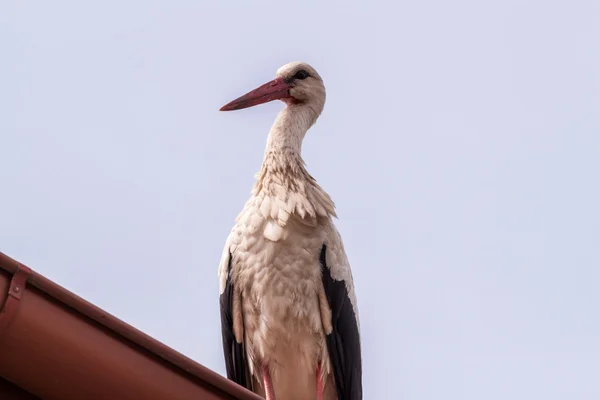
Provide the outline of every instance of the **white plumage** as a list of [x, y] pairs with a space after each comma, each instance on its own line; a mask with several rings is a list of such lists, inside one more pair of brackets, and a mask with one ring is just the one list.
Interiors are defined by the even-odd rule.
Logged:
[[[229, 279], [232, 285], [232, 300], [225, 312], [231, 312], [232, 328], [236, 343], [242, 347], [250, 376], [247, 386], [257, 393], [282, 400], [337, 399], [335, 379], [326, 339], [332, 332], [332, 311], [323, 282], [321, 251], [325, 251], [326, 264], [334, 281], [343, 281], [358, 326], [358, 313], [351, 271], [340, 235], [334, 225], [335, 207], [330, 197], [307, 172], [301, 156], [301, 145], [305, 134], [321, 113], [325, 100], [325, 90], [320, 77], [313, 68], [306, 64], [295, 62], [280, 68], [277, 73], [278, 78], [268, 88], [273, 91], [274, 85], [288, 83], [287, 96], [278, 97], [288, 104], [279, 114], [270, 132], [263, 162], [250, 198], [239, 215], [225, 245], [219, 267], [220, 293], [223, 298]], [[303, 70], [310, 78], [290, 79], [297, 75]], [[226, 357], [231, 356], [224, 342]], [[271, 383], [273, 392], [266, 389]], [[320, 367], [320, 380], [316, 375]], [[243, 108], [236, 104], [232, 109]], [[317, 386], [323, 384], [322, 392]], [[264, 97], [264, 91], [257, 94]]]

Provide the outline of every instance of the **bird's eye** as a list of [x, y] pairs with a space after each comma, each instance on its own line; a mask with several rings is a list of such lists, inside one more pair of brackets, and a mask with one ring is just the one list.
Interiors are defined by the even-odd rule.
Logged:
[[304, 70], [299, 70], [294, 74], [293, 79], [296, 79], [303, 80], [310, 76], [310, 74]]

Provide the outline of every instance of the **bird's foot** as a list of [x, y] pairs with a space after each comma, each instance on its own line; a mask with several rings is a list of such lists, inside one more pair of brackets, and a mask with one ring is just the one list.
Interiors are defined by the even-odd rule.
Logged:
[[265, 388], [266, 400], [276, 400], [273, 385], [270, 374], [268, 366], [265, 364], [263, 364], [262, 371], [264, 387]]

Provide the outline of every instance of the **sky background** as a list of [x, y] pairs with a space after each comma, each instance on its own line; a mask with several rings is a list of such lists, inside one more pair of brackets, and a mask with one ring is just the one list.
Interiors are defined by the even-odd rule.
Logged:
[[365, 398], [419, 400], [600, 399], [600, 46], [600, 4], [597, 0], [409, 1], [170, 1], [142, 0], [90, 2], [55, 0], [51, 2], [7, 1], [0, 3], [0, 250], [200, 363], [223, 374], [218, 297], [217, 266], [224, 242], [249, 193], [260, 164], [270, 124], [284, 104], [277, 102], [233, 113], [218, 113], [219, 106], [271, 79], [279, 66], [296, 59], [311, 63], [324, 78], [328, 93], [324, 113], [305, 139], [303, 153], [310, 172], [337, 202], [340, 228], [354, 273], [362, 326]]

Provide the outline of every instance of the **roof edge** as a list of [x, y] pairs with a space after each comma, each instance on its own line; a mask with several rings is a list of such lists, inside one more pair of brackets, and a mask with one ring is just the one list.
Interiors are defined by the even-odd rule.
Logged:
[[87, 301], [0, 251], [0, 268], [13, 276], [19, 271], [26, 271], [26, 284], [34, 287], [48, 296], [71, 309], [94, 321], [119, 336], [137, 345], [175, 367], [182, 370], [214, 387], [239, 399], [250, 400], [258, 400], [262, 398], [221, 375], [198, 363], [128, 324], [102, 309]]

